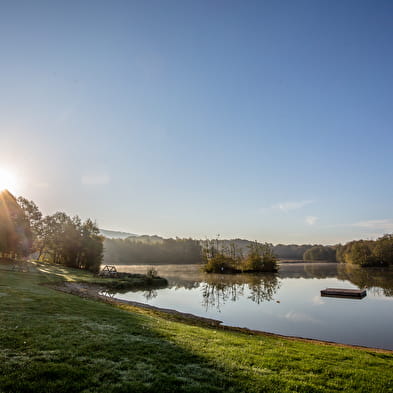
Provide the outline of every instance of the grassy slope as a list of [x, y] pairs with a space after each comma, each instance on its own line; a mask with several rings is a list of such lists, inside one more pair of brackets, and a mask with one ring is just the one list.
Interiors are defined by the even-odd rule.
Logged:
[[246, 334], [179, 323], [135, 308], [117, 307], [58, 292], [38, 284], [62, 279], [75, 280], [81, 279], [89, 280], [88, 274], [65, 269], [45, 268], [46, 272], [28, 273], [9, 272], [0, 266], [0, 391], [31, 392], [149, 392], [171, 392], [176, 391], [199, 392], [343, 392], [393, 392], [393, 354], [383, 353], [294, 341], [266, 336], [251, 336]]

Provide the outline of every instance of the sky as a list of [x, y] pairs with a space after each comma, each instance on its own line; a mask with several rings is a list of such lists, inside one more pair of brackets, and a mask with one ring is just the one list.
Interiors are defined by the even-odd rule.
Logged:
[[37, 1], [1, 1], [0, 18], [0, 168], [14, 175], [16, 183], [10, 191], [35, 201], [45, 215], [60, 211], [95, 219], [101, 228], [161, 236], [241, 238], [278, 243], [312, 243], [333, 244], [361, 238], [372, 239], [393, 230], [393, 46], [393, 1], [291, 1], [150, 0], [146, 1]]

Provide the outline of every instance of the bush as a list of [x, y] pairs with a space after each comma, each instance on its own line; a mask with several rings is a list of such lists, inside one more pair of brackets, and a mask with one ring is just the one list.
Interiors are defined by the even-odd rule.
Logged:
[[209, 258], [205, 264], [203, 270], [208, 273], [224, 273], [235, 272], [240, 271], [236, 267], [237, 262], [236, 260], [221, 253], [217, 253], [214, 257]]
[[246, 272], [273, 272], [277, 271], [277, 267], [276, 258], [270, 255], [260, 255], [256, 253], [252, 253], [242, 262], [242, 270]]
[[218, 251], [218, 247], [214, 243], [214, 241], [207, 241], [207, 246], [204, 250], [203, 256], [205, 262], [203, 270], [208, 273], [223, 273], [258, 272], [277, 272], [277, 267], [276, 258], [272, 251], [272, 245], [267, 243], [262, 244], [254, 241], [250, 246], [250, 251], [248, 256], [244, 258], [241, 253], [236, 253], [236, 249], [232, 248], [228, 250], [222, 250]]
[[242, 267], [244, 271], [259, 271], [263, 269], [264, 262], [262, 256], [256, 253], [252, 253], [246, 258], [245, 258], [242, 264]]

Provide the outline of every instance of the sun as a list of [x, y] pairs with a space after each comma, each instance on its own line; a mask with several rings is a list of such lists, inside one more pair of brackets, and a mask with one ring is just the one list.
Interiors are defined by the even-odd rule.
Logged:
[[0, 168], [0, 191], [2, 191], [6, 189], [10, 191], [14, 190], [16, 186], [16, 179], [14, 175], [10, 172], [4, 169]]

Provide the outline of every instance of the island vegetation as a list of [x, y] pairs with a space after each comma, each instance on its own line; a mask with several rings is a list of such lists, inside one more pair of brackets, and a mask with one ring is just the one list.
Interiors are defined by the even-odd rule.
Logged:
[[272, 250], [272, 245], [268, 243], [258, 243], [257, 241], [250, 243], [247, 255], [233, 243], [226, 247], [219, 243], [217, 238], [212, 240], [207, 240], [203, 242], [203, 270], [207, 273], [248, 273], [271, 272], [277, 272], [277, 259]]

